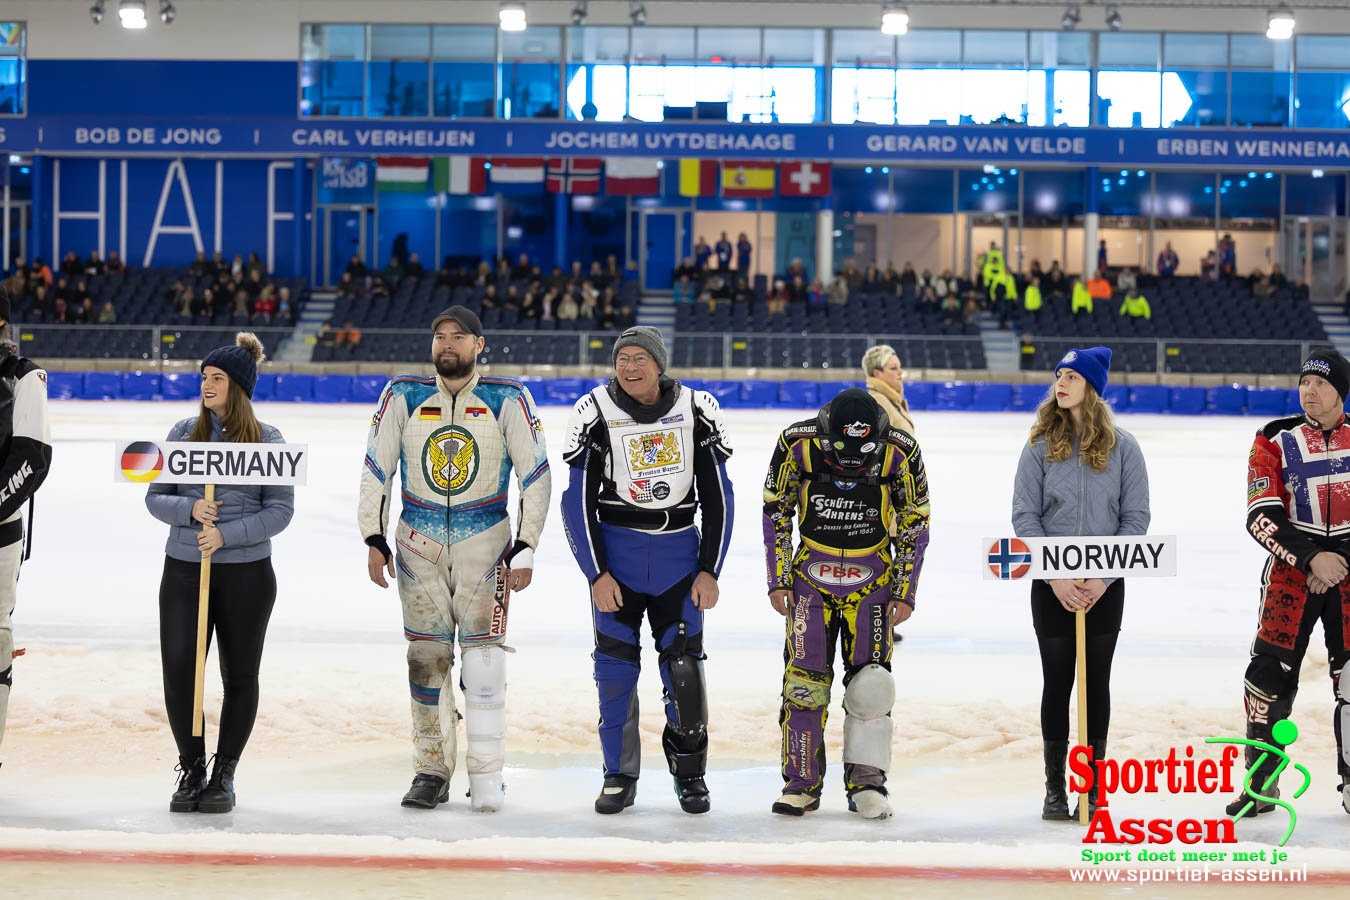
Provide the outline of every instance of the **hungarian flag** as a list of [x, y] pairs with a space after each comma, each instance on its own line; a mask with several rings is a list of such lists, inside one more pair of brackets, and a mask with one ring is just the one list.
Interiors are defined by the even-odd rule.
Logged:
[[433, 191], [437, 193], [462, 194], [480, 194], [486, 192], [487, 182], [487, 157], [452, 156], [433, 159]]
[[545, 172], [544, 159], [536, 157], [530, 158], [494, 157], [491, 162], [490, 178], [494, 185], [517, 185], [540, 184], [545, 180]]
[[376, 157], [376, 185], [378, 190], [417, 193], [426, 193], [430, 161], [427, 157], [391, 157]]
[[780, 193], [784, 196], [818, 197], [827, 196], [831, 193], [831, 167], [830, 163], [812, 162], [789, 162], [781, 164], [781, 178]]
[[658, 160], [638, 157], [605, 158], [606, 193], [610, 195], [625, 196], [655, 195], [660, 193], [660, 169]]
[[549, 158], [546, 185], [546, 189], [552, 193], [583, 194], [599, 194], [602, 162], [601, 158]]
[[717, 162], [713, 160], [681, 159], [679, 163], [679, 195], [687, 197], [712, 196], [717, 194]]
[[721, 192], [723, 197], [734, 198], [769, 198], [775, 195], [775, 164], [770, 162], [723, 161], [722, 166]]

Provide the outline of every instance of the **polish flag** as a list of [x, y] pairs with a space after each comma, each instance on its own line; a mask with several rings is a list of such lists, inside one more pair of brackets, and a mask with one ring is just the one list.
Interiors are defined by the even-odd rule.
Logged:
[[482, 194], [487, 190], [487, 157], [452, 156], [436, 158], [433, 162], [433, 191], [438, 193], [461, 194]]
[[491, 162], [490, 178], [494, 184], [537, 184], [545, 181], [545, 167], [543, 158], [534, 157], [526, 158], [504, 157], [494, 157]]
[[779, 193], [784, 196], [822, 197], [831, 194], [831, 165], [827, 163], [805, 161], [780, 164], [781, 176], [779, 184]]
[[619, 157], [605, 159], [606, 194], [624, 196], [656, 195], [660, 193], [660, 160], [637, 157]]
[[426, 191], [430, 160], [425, 157], [376, 157], [376, 186], [379, 191], [413, 192], [417, 193]]
[[599, 194], [602, 162], [601, 158], [549, 158], [546, 188], [550, 193], [583, 194]]

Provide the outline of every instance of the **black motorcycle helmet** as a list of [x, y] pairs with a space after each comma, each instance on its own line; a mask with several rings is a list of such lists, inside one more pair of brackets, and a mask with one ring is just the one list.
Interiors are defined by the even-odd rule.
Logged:
[[866, 391], [858, 388], [850, 388], [841, 392], [821, 409], [818, 415], [819, 438], [825, 460], [832, 470], [843, 475], [859, 476], [866, 475], [883, 451], [890, 422], [885, 412]]

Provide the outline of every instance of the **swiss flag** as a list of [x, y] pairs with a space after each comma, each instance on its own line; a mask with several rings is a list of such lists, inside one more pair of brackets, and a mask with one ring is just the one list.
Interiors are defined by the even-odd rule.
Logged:
[[548, 158], [546, 189], [552, 193], [583, 194], [599, 194], [602, 162], [600, 158]]
[[815, 197], [828, 196], [831, 192], [831, 165], [825, 162], [782, 162], [779, 191], [782, 196], [806, 196]]

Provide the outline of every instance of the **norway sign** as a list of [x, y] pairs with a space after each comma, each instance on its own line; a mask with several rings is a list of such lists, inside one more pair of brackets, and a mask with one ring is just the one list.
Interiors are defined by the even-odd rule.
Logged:
[[985, 580], [1013, 580], [1028, 577], [1034, 579], [1139, 577], [1170, 577], [1176, 575], [1176, 536], [1139, 535], [1098, 537], [1090, 536], [991, 538], [982, 541], [982, 564]]

